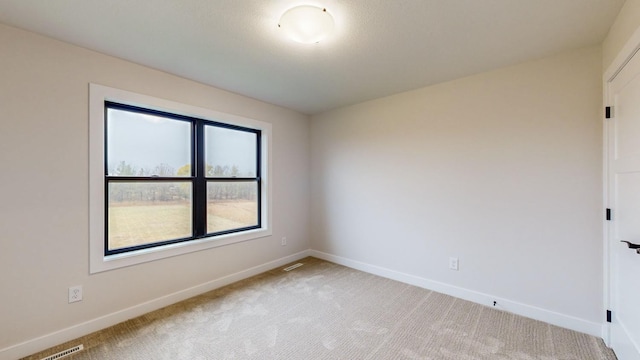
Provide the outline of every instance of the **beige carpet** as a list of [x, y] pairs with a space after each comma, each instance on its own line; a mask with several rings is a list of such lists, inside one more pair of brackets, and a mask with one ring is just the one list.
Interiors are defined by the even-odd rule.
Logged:
[[615, 359], [614, 354], [597, 338], [507, 313], [416, 287], [372, 275], [313, 258], [301, 260], [304, 265], [290, 272], [277, 269], [125, 322], [108, 329], [84, 337], [25, 359], [39, 359], [80, 343], [84, 344], [86, 350], [64, 359], [183, 359], [187, 360], [210, 359], [447, 359], [455, 360], [488, 359], [549, 360], [553, 359], [580, 360]]

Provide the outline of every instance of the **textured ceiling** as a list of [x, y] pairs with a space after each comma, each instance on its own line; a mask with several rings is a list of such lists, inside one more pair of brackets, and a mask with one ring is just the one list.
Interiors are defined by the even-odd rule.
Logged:
[[[417, 88], [546, 56], [568, 49], [599, 44], [604, 38], [625, 0], [254, 0], [0, 0], [0, 22], [22, 28], [234, 92], [310, 114]], [[295, 43], [283, 37], [277, 26], [278, 17], [288, 8], [302, 3], [327, 7], [335, 18], [337, 29], [331, 38], [319, 44], [306, 45]]]

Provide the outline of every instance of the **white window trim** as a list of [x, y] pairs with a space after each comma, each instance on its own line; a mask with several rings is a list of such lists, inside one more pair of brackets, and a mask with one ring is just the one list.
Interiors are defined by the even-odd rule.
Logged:
[[[89, 84], [89, 227], [90, 273], [96, 273], [217, 247], [255, 239], [272, 235], [271, 198], [271, 184], [269, 170], [271, 166], [271, 124], [264, 122], [162, 99], [96, 84]], [[220, 235], [120, 254], [105, 256], [104, 239], [105, 230], [104, 159], [105, 100], [209, 120], [261, 130], [261, 187], [261, 228], [235, 233]]]

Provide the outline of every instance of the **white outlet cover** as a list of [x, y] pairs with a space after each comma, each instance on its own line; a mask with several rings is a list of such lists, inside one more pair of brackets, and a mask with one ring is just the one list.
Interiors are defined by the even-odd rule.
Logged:
[[452, 257], [449, 260], [449, 268], [452, 270], [459, 270], [459, 262], [458, 258]]
[[72, 286], [74, 287], [69, 287], [68, 292], [68, 302], [70, 303], [82, 301], [83, 297], [82, 286]]

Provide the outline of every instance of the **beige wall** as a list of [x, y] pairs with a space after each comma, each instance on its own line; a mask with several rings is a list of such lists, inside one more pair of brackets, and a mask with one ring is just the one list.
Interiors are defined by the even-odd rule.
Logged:
[[[9, 27], [0, 24], [0, 160], [0, 257], [2, 298], [0, 302], [0, 359], [9, 356], [3, 349], [149, 301], [308, 249], [308, 156], [309, 118], [304, 115], [111, 57]], [[273, 236], [89, 276], [88, 251], [88, 86], [91, 82], [272, 123], [273, 133]], [[84, 301], [73, 304], [67, 304], [67, 288], [73, 285], [84, 285]], [[281, 236], [288, 236], [288, 246], [280, 246]]]
[[622, 48], [629, 39], [640, 27], [640, 0], [626, 0], [615, 22], [612, 26], [602, 46], [603, 50], [603, 70], [607, 70], [614, 60]]
[[[352, 106], [311, 117], [312, 248], [327, 254], [391, 274], [429, 284], [480, 302], [496, 298], [507, 303], [503, 308], [534, 317], [555, 319], [567, 326], [598, 334], [602, 323], [602, 209], [601, 50], [596, 46]], [[448, 257], [459, 257], [460, 271], [448, 270]]]
[[[640, 0], [627, 0], [601, 49], [593, 47], [372, 101], [315, 116], [310, 124], [304, 115], [0, 24], [0, 167], [0, 252], [2, 300], [0, 310], [0, 360], [4, 350], [42, 336], [256, 266], [311, 248], [461, 289], [469, 293], [476, 292], [598, 325], [602, 321], [601, 186], [601, 69], [606, 69], [640, 24]], [[88, 276], [88, 119], [88, 82], [96, 83], [270, 122], [274, 133], [274, 233], [272, 237]], [[85, 301], [67, 305], [67, 286], [83, 284]], [[449, 256], [460, 257], [460, 272], [447, 270]], [[312, 213], [312, 244], [308, 240], [308, 208]], [[278, 245], [281, 236], [288, 236], [288, 247]], [[307, 151], [310, 130], [312, 151]], [[313, 183], [308, 187], [310, 169]]]

